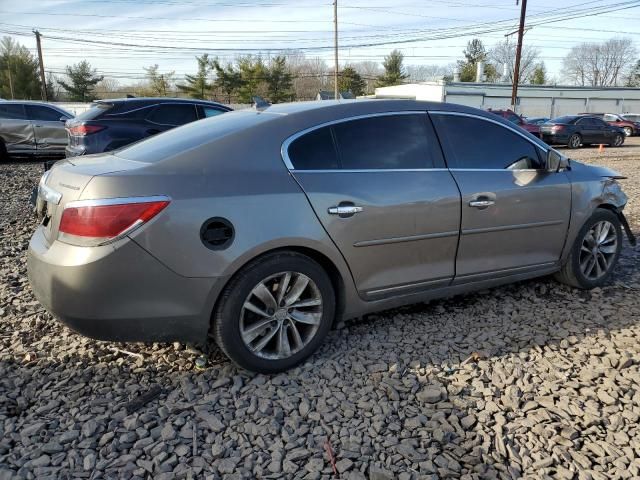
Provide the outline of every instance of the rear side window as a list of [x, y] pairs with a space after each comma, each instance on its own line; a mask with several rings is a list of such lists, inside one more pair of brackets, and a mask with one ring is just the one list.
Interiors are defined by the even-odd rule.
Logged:
[[166, 104], [162, 105], [159, 105], [151, 112], [147, 118], [147, 120], [158, 124], [169, 125], [182, 125], [197, 120], [196, 110], [194, 105], [184, 104]]
[[453, 115], [442, 115], [434, 114], [432, 116], [436, 129], [446, 151], [449, 168], [466, 169], [490, 169], [503, 170], [538, 169], [543, 168], [537, 149], [533, 144], [521, 136], [504, 127], [482, 119]]
[[225, 113], [225, 111], [218, 109], [210, 107], [203, 107], [204, 117], [206, 118], [219, 115], [223, 113]]
[[412, 114], [408, 115], [394, 115], [380, 116], [348, 121], [334, 125], [333, 129], [342, 169], [415, 169], [434, 168], [434, 163], [430, 153], [430, 137], [427, 128], [427, 121], [426, 114]]
[[337, 154], [332, 138], [331, 127], [324, 127], [312, 131], [303, 135], [292, 142], [288, 150], [289, 159], [292, 163], [294, 168], [298, 170], [314, 170], [339, 169]]
[[67, 117], [54, 109], [43, 106], [37, 105], [25, 105], [28, 117], [32, 120], [49, 121], [59, 121], [62, 116]]
[[6, 104], [0, 103], [0, 119], [26, 119], [25, 113], [23, 105], [17, 104]]

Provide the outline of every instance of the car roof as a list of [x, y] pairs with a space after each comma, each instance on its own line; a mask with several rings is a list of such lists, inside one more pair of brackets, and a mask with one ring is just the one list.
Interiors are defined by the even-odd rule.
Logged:
[[93, 101], [96, 103], [101, 103], [112, 104], [117, 103], [146, 104], [171, 103], [188, 103], [206, 105], [219, 106], [231, 109], [222, 103], [198, 99], [186, 98], [160, 97], [132, 97], [130, 98], [102, 99]]

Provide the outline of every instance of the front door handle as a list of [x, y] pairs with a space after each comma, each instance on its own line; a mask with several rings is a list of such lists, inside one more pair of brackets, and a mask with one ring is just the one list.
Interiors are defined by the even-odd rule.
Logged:
[[341, 217], [348, 217], [363, 211], [363, 207], [359, 206], [351, 205], [347, 205], [339, 204], [341, 205], [330, 207], [328, 209], [328, 213], [332, 215], [338, 215]]
[[471, 207], [480, 208], [486, 208], [495, 204], [495, 201], [487, 199], [479, 199], [475, 200], [471, 200], [469, 203], [470, 208]]

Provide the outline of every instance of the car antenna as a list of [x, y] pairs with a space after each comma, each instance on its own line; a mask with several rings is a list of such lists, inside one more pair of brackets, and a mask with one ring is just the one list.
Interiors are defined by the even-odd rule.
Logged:
[[253, 108], [260, 111], [265, 109], [272, 105], [270, 103], [261, 97], [259, 96], [253, 96], [252, 98], [253, 104]]

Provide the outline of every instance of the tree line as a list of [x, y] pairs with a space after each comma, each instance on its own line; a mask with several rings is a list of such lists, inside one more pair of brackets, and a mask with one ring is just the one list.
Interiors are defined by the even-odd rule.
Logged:
[[[114, 98], [129, 95], [142, 96], [188, 96], [193, 98], [210, 99], [228, 103], [250, 103], [253, 96], [260, 96], [273, 103], [313, 99], [320, 90], [333, 92], [334, 72], [322, 58], [309, 58], [299, 51], [267, 58], [257, 55], [238, 56], [234, 61], [224, 62], [205, 53], [196, 57], [196, 70], [178, 81], [175, 71], [161, 73], [159, 64], [143, 67], [143, 80], [123, 85], [114, 78], [101, 74], [85, 60], [65, 67], [63, 76], [47, 72], [46, 83], [50, 99], [88, 102], [98, 98]], [[478, 63], [482, 62], [484, 81], [512, 83], [516, 44], [508, 39], [487, 49], [480, 39], [472, 39], [462, 53], [463, 59], [448, 65], [405, 65], [402, 51], [392, 50], [381, 63], [370, 61], [348, 63], [338, 73], [338, 85], [341, 92], [348, 91], [357, 96], [373, 94], [376, 87], [435, 80], [453, 81], [457, 71], [462, 82], [475, 82]], [[568, 84], [593, 87], [622, 86], [640, 87], [640, 59], [632, 41], [627, 38], [614, 38], [600, 43], [583, 43], [573, 46], [563, 61], [562, 80]], [[5, 36], [0, 42], [0, 98], [39, 99], [41, 90], [37, 60], [27, 48]], [[543, 84], [558, 83], [558, 79], [550, 77], [537, 49], [525, 45], [522, 52], [520, 84]]]

